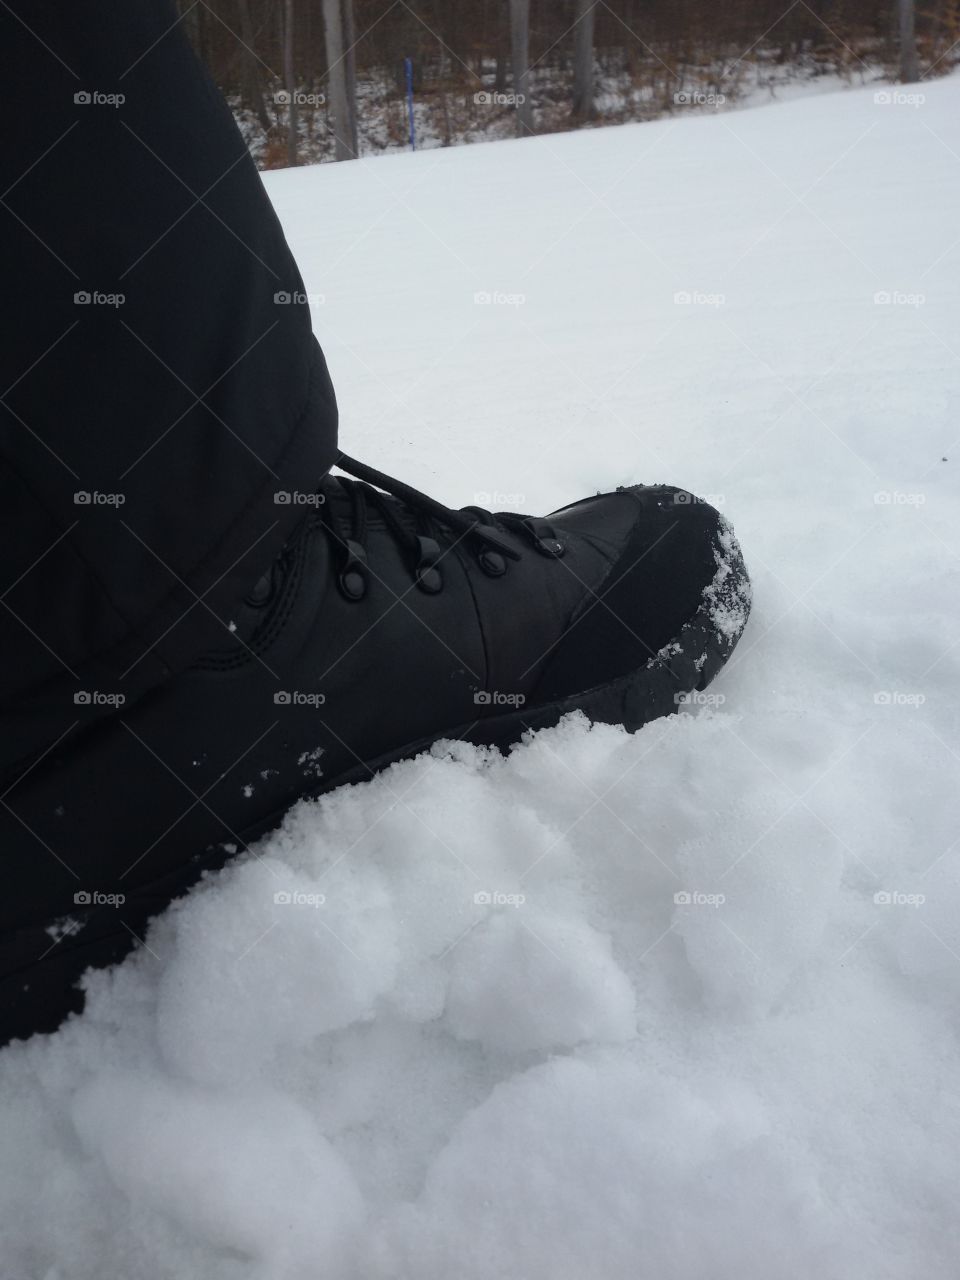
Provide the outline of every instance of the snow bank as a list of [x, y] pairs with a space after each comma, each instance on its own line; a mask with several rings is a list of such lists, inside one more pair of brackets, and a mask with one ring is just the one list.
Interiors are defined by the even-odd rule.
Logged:
[[[851, 94], [711, 120], [611, 130], [445, 153], [277, 177], [273, 187], [312, 288], [327, 290], [317, 327], [332, 363], [352, 451], [460, 502], [509, 488], [507, 506], [552, 507], [597, 484], [668, 479], [715, 497], [735, 522], [755, 577], [754, 616], [733, 662], [699, 702], [634, 736], [573, 717], [504, 757], [450, 744], [289, 814], [283, 829], [157, 920], [140, 955], [90, 981], [88, 1012], [59, 1033], [0, 1053], [0, 1277], [35, 1280], [575, 1280], [946, 1280], [957, 1273], [956, 1189], [960, 1146], [960, 854], [956, 834], [958, 606], [956, 463], [959, 171], [943, 144], [960, 109], [960, 82], [926, 85], [923, 112]], [[526, 308], [471, 307], [468, 290], [526, 292]], [[925, 307], [873, 302], [876, 289], [925, 294]], [[672, 302], [675, 291], [723, 292], [723, 306]], [[515, 203], [498, 206], [494, 179], [513, 190]]]
[[[377, 781], [297, 808], [259, 856], [229, 869], [166, 914], [135, 961], [91, 981], [88, 1013], [56, 1036], [0, 1054], [5, 1172], [0, 1185], [5, 1263], [36, 1277], [434, 1277], [551, 1276], [657, 1277], [948, 1276], [955, 1257], [953, 1190], [960, 1136], [955, 1015], [957, 884], [939, 886], [953, 909], [943, 946], [923, 948], [921, 906], [875, 901], [877, 892], [918, 893], [935, 844], [908, 839], [896, 783], [901, 750], [925, 748], [925, 729], [867, 701], [841, 734], [833, 716], [768, 705], [765, 664], [744, 663], [723, 685], [738, 714], [706, 710], [651, 726], [635, 737], [573, 718], [502, 759], [459, 745], [396, 767]], [[833, 819], [851, 795], [870, 815], [872, 876]], [[846, 745], [865, 729], [875, 740], [869, 790]], [[793, 760], [789, 784], [757, 762]]]

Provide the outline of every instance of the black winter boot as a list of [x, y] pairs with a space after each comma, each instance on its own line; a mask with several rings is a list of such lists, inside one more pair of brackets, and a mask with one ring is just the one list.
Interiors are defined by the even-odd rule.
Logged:
[[595, 720], [636, 728], [681, 706], [689, 694], [706, 686], [729, 656], [747, 621], [750, 597], [747, 574], [733, 532], [714, 509], [675, 487], [636, 486], [585, 499], [543, 519], [470, 507], [456, 511], [341, 454], [337, 466], [356, 479], [329, 475], [310, 499], [298, 531], [225, 632], [224, 646], [134, 705], [78, 728], [37, 760], [6, 793], [1, 814], [5, 882], [0, 921], [0, 1040], [52, 1028], [83, 1000], [72, 985], [86, 966], [112, 963], [131, 947], [147, 920], [199, 877], [275, 825], [296, 799], [369, 778], [388, 763], [417, 754], [441, 737], [503, 747], [579, 708]]

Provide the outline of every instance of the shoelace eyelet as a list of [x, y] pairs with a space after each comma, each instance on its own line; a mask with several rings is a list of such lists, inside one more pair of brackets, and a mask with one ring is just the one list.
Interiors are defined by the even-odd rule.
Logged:
[[419, 557], [415, 572], [415, 578], [418, 586], [428, 594], [437, 594], [443, 589], [443, 579], [440, 571], [436, 566], [436, 562], [441, 558], [441, 548], [435, 540], [421, 535], [418, 539], [419, 547]]
[[507, 559], [502, 550], [504, 535], [502, 530], [487, 524], [476, 523], [471, 531], [474, 536], [482, 540], [477, 556], [481, 568], [488, 576], [497, 577], [504, 575], [507, 568]]
[[365, 596], [367, 589], [367, 558], [363, 547], [355, 541], [347, 540], [348, 555], [338, 575], [338, 586], [342, 594], [350, 601], [359, 601]]
[[272, 567], [262, 576], [245, 598], [245, 603], [254, 607], [261, 608], [271, 600], [274, 593], [275, 581], [274, 567]]
[[566, 550], [564, 543], [559, 540], [551, 526], [541, 521], [537, 521], [531, 518], [523, 522], [530, 534], [536, 550], [545, 556], [557, 559], [562, 557]]
[[498, 552], [487, 548], [481, 551], [478, 556], [478, 561], [482, 569], [489, 577], [500, 577], [505, 573], [507, 567], [505, 558]]

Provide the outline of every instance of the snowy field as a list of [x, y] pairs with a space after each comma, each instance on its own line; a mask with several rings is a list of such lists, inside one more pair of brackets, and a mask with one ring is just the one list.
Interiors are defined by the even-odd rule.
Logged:
[[755, 580], [755, 611], [738, 652], [701, 707], [632, 736], [574, 718], [500, 759], [464, 746], [443, 749], [291, 813], [283, 830], [157, 922], [141, 955], [92, 982], [88, 1012], [57, 1035], [0, 1053], [0, 1278], [22, 1280], [955, 1280], [960, 1149], [960, 733], [960, 499], [960, 78], [921, 85], [924, 103], [876, 102], [873, 88], [746, 111], [274, 173], [267, 180], [301, 264], [340, 399], [346, 450], [455, 504], [479, 501], [539, 512], [616, 483], [668, 481], [709, 496], [734, 521]]

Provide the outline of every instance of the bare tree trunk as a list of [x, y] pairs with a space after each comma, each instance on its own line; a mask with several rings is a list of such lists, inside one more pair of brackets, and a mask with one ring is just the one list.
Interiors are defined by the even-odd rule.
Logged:
[[905, 83], [914, 83], [920, 79], [915, 32], [915, 0], [899, 0], [900, 80]]
[[288, 163], [292, 168], [298, 164], [298, 136], [296, 98], [296, 86], [294, 64], [294, 0], [284, 0], [283, 57], [284, 79], [287, 92], [289, 96], [288, 104], [288, 133], [287, 137]]
[[507, 69], [508, 58], [502, 50], [497, 50], [496, 59], [494, 90], [497, 93], [503, 94], [507, 92]]
[[533, 113], [529, 90], [529, 0], [510, 0], [511, 38], [513, 82], [513, 89], [517, 99], [515, 110], [518, 136], [527, 136], [533, 132]]
[[329, 93], [328, 106], [333, 116], [335, 143], [335, 157], [337, 161], [353, 158], [356, 152], [351, 144], [350, 113], [347, 98], [346, 73], [341, 6], [341, 0], [323, 0], [327, 62], [327, 76]]
[[256, 34], [250, 11], [249, 0], [239, 0], [239, 7], [241, 42], [244, 47], [240, 52], [241, 60], [241, 75], [243, 86], [242, 96], [247, 106], [254, 111], [265, 134], [269, 132], [272, 123], [266, 110], [260, 80], [258, 65], [254, 52], [256, 40]]
[[359, 142], [356, 91], [356, 32], [353, 0], [343, 0], [344, 31], [347, 48], [345, 57], [346, 67], [346, 82], [347, 104], [350, 120], [350, 143], [355, 156], [359, 156]]
[[507, 69], [510, 57], [506, 7], [503, 0], [496, 0], [493, 17], [495, 57], [496, 61], [494, 92], [504, 94], [508, 91]]
[[594, 20], [597, 0], [576, 0], [574, 35], [574, 55], [573, 115], [579, 119], [588, 120], [594, 116]]

